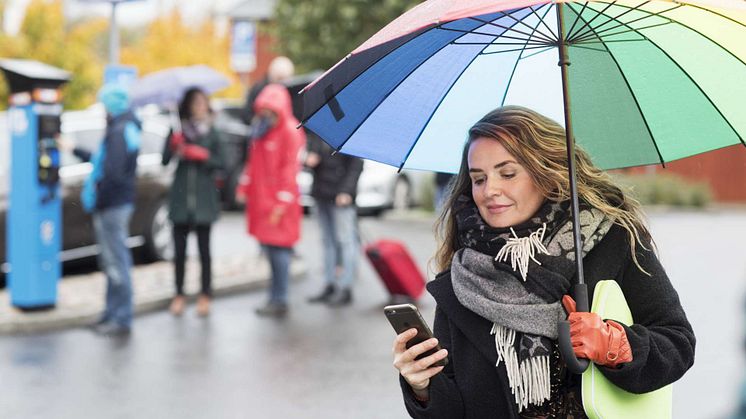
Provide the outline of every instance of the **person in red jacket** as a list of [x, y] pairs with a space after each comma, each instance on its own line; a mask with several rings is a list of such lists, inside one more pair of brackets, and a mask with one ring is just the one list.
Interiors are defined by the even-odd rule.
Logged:
[[299, 202], [300, 196], [296, 178], [301, 166], [300, 154], [305, 147], [306, 137], [302, 130], [296, 129], [298, 122], [292, 113], [291, 97], [283, 85], [269, 84], [259, 94], [254, 104], [255, 120], [248, 161], [236, 194], [237, 198], [246, 202], [248, 233], [258, 240], [269, 258], [272, 270], [269, 300], [266, 305], [257, 309], [257, 315], [282, 316], [287, 313], [287, 293], [292, 246], [300, 239], [300, 225], [302, 217], [302, 209]]

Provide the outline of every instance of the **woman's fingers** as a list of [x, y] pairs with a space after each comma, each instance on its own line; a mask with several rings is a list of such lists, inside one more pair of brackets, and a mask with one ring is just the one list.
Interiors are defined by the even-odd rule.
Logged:
[[393, 352], [395, 356], [404, 352], [407, 350], [406, 343], [411, 339], [417, 335], [417, 329], [411, 328], [400, 334], [396, 336], [393, 347]]
[[402, 362], [401, 361], [399, 370], [403, 375], [408, 374], [416, 374], [420, 372], [432, 367], [434, 363], [443, 359], [447, 357], [448, 353], [446, 349], [441, 349], [440, 351], [418, 360], [413, 360]]

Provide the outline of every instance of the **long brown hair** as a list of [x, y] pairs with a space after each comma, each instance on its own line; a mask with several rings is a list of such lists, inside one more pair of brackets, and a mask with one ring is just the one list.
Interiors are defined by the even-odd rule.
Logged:
[[[459, 196], [466, 195], [472, 198], [468, 162], [468, 154], [471, 144], [477, 139], [485, 137], [499, 141], [505, 148], [528, 172], [537, 187], [548, 200], [559, 202], [570, 199], [570, 193], [565, 130], [555, 121], [527, 108], [516, 106], [504, 106], [490, 112], [470, 128], [468, 139], [463, 149], [461, 166], [458, 174], [449, 185], [449, 193], [435, 226], [438, 243], [438, 249], [434, 258], [437, 270], [441, 271], [449, 268], [454, 254], [460, 247], [455, 215], [452, 210]], [[594, 166], [586, 152], [576, 146], [576, 170], [578, 194], [581, 201], [601, 211], [628, 232], [631, 255], [637, 266], [644, 272], [637, 260], [635, 246], [639, 243], [643, 248], [652, 243], [649, 231], [644, 222], [640, 204], [615, 184], [607, 173]]]

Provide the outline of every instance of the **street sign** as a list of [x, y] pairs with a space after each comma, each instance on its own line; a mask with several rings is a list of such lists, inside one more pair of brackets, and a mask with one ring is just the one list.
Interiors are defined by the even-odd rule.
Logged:
[[232, 69], [237, 72], [250, 72], [256, 68], [256, 23], [249, 21], [234, 21], [232, 28], [230, 65]]

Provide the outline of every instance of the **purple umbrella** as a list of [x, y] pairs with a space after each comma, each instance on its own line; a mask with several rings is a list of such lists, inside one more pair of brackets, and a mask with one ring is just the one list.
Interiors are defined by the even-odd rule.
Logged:
[[199, 88], [209, 95], [229, 86], [230, 82], [226, 76], [205, 65], [192, 65], [194, 66], [174, 67], [152, 73], [136, 81], [133, 85], [131, 91], [131, 102], [133, 106], [142, 106], [147, 104], [168, 105], [173, 105], [179, 102], [186, 91], [192, 88]]

